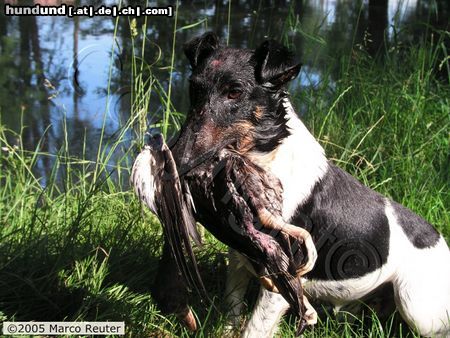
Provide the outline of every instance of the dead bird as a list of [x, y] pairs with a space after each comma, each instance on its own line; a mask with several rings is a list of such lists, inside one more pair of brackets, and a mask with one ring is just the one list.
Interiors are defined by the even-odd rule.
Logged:
[[[191, 207], [192, 197], [195, 201], [195, 219], [199, 221], [218, 239], [249, 258], [263, 285], [270, 290], [280, 292], [300, 319], [298, 330], [299, 334], [307, 324], [315, 320], [315, 312], [311, 307], [305, 308], [300, 276], [311, 270], [315, 260], [316, 252], [310, 236], [305, 230], [285, 223], [281, 217], [281, 197], [282, 187], [278, 180], [229, 148], [220, 147], [220, 151], [192, 168], [180, 179], [177, 174], [172, 155], [160, 136], [155, 136], [137, 158], [133, 168], [131, 179], [138, 195], [162, 221], [166, 235], [176, 262], [188, 284], [197, 282], [197, 267], [195, 275], [191, 274], [180, 253], [191, 253], [192, 249], [186, 247], [189, 243], [188, 234], [193, 238], [198, 240]], [[297, 250], [293, 253], [288, 235], [306, 244], [308, 255], [305, 264], [300, 266], [303, 256], [302, 250]], [[167, 297], [173, 297], [173, 293], [166, 292]], [[195, 263], [195, 259], [189, 255], [191, 262]], [[174, 198], [165, 194], [174, 194]]]
[[161, 134], [150, 138], [148, 143], [139, 154], [133, 165], [131, 177], [131, 181], [138, 196], [160, 220], [163, 226], [164, 238], [163, 254], [158, 269], [152, 293], [157, 304], [163, 313], [174, 313], [190, 330], [195, 331], [197, 327], [194, 315], [188, 305], [188, 287], [196, 290], [203, 298], [207, 299], [206, 291], [201, 279], [190, 241], [191, 237], [195, 243], [200, 244], [201, 240], [197, 230], [187, 190], [182, 187], [171, 151], [164, 142]]
[[[300, 320], [297, 333], [301, 333], [307, 324], [316, 324], [316, 312], [304, 296], [300, 277], [311, 270], [317, 256], [311, 237], [307, 231], [284, 222], [281, 216], [282, 187], [278, 179], [229, 148], [225, 148], [214, 157], [189, 171], [182, 178], [188, 182], [196, 208], [195, 218], [202, 224], [219, 240], [247, 257], [253, 265], [254, 272], [258, 275], [263, 286], [271, 291], [278, 292], [288, 301], [292, 310]], [[299, 243], [305, 244], [307, 255], [304, 256]], [[298, 242], [291, 242], [292, 237]]]

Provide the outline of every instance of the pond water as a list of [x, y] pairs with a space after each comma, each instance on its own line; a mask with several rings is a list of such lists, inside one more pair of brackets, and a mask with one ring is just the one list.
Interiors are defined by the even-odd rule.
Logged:
[[[69, 17], [6, 16], [3, 11], [4, 3], [0, 2], [2, 9], [0, 16], [0, 114], [2, 124], [18, 132], [22, 123], [26, 126], [23, 132], [25, 147], [32, 149], [43, 136], [42, 151], [56, 154], [64, 142], [65, 126], [71, 155], [95, 159], [103, 124], [106, 139], [113, 139], [130, 114], [131, 46], [129, 17], [118, 18], [116, 40], [113, 39], [117, 19], [109, 17]], [[385, 31], [388, 39], [393, 39], [399, 30], [407, 30], [406, 37], [411, 40], [419, 39], [426, 29], [425, 21], [438, 28], [448, 28], [449, 7], [444, 0], [436, 2], [415, 0], [395, 1], [343, 1], [331, 0], [287, 1], [212, 1], [182, 1], [177, 10], [177, 26], [171, 100], [176, 110], [182, 113], [188, 110], [187, 80], [189, 73], [189, 66], [182, 52], [182, 44], [207, 30], [212, 30], [218, 33], [233, 46], [254, 48], [267, 37], [281, 39], [293, 48], [304, 65], [300, 76], [293, 88], [318, 85], [330, 63], [337, 63], [342, 55], [349, 53], [353, 45], [365, 43], [369, 53], [376, 55], [382, 46]], [[175, 17], [149, 17], [146, 30], [147, 42], [145, 57], [163, 87], [168, 88]], [[154, 92], [147, 118], [155, 122], [161, 117], [162, 107]], [[52, 160], [39, 161], [37, 169], [43, 177], [51, 170]], [[89, 5], [92, 1], [68, 1], [76, 6]], [[149, 1], [147, 6], [168, 5], [163, 1]], [[138, 18], [136, 28], [141, 29], [144, 18]], [[59, 1], [46, 0], [39, 3], [59, 4]], [[107, 1], [106, 5], [114, 5], [115, 1]], [[6, 1], [14, 4], [18, 1]], [[94, 1], [98, 4], [106, 2]]]

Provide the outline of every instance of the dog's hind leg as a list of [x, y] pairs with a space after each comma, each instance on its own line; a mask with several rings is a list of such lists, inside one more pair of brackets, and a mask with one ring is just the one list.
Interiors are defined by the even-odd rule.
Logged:
[[422, 336], [431, 337], [450, 337], [450, 255], [445, 241], [442, 237], [440, 241], [434, 248], [416, 249], [417, 253], [410, 255], [410, 260], [405, 260], [400, 268], [396, 277], [393, 282], [395, 298], [396, 304], [402, 316], [411, 327], [417, 329]]
[[244, 298], [249, 282], [252, 276], [249, 270], [250, 266], [245, 262], [243, 260], [240, 254], [234, 250], [230, 248], [228, 253], [229, 261], [227, 272], [227, 276], [225, 292], [225, 300], [228, 310], [228, 316], [225, 330], [230, 333], [231, 333], [235, 330], [239, 329], [241, 317], [245, 306]]
[[281, 294], [271, 292], [262, 287], [261, 286], [257, 302], [253, 311], [250, 319], [241, 337], [244, 338], [266, 338], [273, 337], [278, 326], [279, 321], [285, 312], [289, 309], [289, 305]]
[[450, 250], [444, 238], [440, 236], [435, 244], [421, 248], [416, 245], [406, 236], [406, 232], [401, 226], [403, 222], [412, 221], [407, 219], [402, 220], [398, 215], [403, 211], [401, 206], [393, 206], [391, 201], [386, 205], [386, 212], [389, 222], [391, 234], [391, 242], [396, 244], [391, 246], [389, 257], [390, 262], [395, 268], [395, 273], [392, 279], [394, 290], [395, 301], [400, 313], [405, 321], [413, 328], [417, 329], [422, 336], [437, 337], [450, 337]]

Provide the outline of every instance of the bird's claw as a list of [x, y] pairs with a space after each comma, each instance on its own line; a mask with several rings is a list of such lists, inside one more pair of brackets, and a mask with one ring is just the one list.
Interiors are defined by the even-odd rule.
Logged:
[[312, 237], [308, 231], [302, 228], [291, 225], [289, 227], [285, 232], [291, 236], [295, 238], [305, 245], [306, 249], [306, 257], [307, 261], [297, 270], [297, 276], [302, 276], [311, 271], [316, 263], [317, 257], [317, 251], [313, 241]]
[[312, 270], [313, 269], [316, 262], [318, 256], [317, 251], [311, 236], [306, 230], [302, 229], [304, 233], [301, 238], [303, 239], [305, 247], [306, 247], [306, 263], [305, 263], [297, 270], [297, 274], [298, 276], [302, 276], [306, 274]]
[[316, 311], [310, 303], [306, 296], [304, 294], [303, 297], [303, 301], [305, 308], [305, 312], [303, 317], [308, 325], [313, 325], [317, 324], [318, 316]]
[[260, 221], [265, 228], [269, 229], [280, 230], [304, 244], [306, 248], [306, 255], [307, 259], [306, 263], [299, 268], [297, 272], [297, 276], [302, 276], [311, 271], [316, 263], [317, 257], [317, 251], [313, 241], [310, 233], [306, 230], [300, 227], [284, 222], [282, 218], [272, 215], [267, 209], [263, 209], [258, 211], [258, 216]]

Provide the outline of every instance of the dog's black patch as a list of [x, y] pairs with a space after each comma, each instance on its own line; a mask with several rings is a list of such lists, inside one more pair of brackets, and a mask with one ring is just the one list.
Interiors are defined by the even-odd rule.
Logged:
[[253, 138], [254, 146], [254, 150], [261, 152], [270, 152], [277, 148], [284, 139], [290, 135], [290, 133], [287, 124], [287, 114], [280, 100], [278, 103], [278, 107], [274, 107], [273, 110], [269, 107], [255, 123], [254, 126], [254, 134]]
[[[318, 258], [314, 269], [308, 274], [308, 278], [324, 280], [340, 280], [358, 277], [362, 276], [379, 268], [386, 262], [389, 251], [389, 244], [390, 232], [387, 218], [384, 211], [384, 197], [365, 186], [349, 174], [329, 162], [328, 170], [320, 182], [316, 184], [309, 199], [297, 212], [296, 217], [309, 217], [312, 223], [311, 233], [317, 246]], [[295, 223], [295, 219], [290, 222]]]
[[421, 249], [435, 246], [439, 240], [440, 236], [434, 227], [419, 216], [400, 204], [392, 201], [391, 203], [398, 221], [404, 232], [413, 245], [417, 248]]

